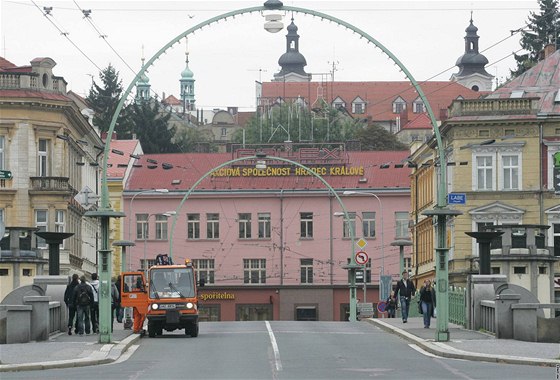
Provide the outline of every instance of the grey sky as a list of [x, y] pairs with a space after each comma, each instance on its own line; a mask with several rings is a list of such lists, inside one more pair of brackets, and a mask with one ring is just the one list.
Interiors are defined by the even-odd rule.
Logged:
[[[98, 67], [103, 69], [110, 63], [117, 67], [126, 89], [134, 75], [131, 69], [139, 70], [143, 45], [146, 61], [171, 40], [188, 29], [213, 17], [233, 10], [262, 5], [264, 1], [65, 1], [14, 1], [2, 0], [0, 8], [1, 46], [0, 54], [16, 65], [27, 65], [34, 57], [49, 56], [57, 62], [54, 72], [67, 80], [69, 89], [85, 96], [90, 88], [92, 74], [99, 84]], [[334, 16], [359, 28], [379, 41], [403, 63], [417, 80], [448, 80], [457, 69], [454, 64], [464, 50], [464, 37], [472, 9], [474, 23], [479, 28], [480, 48], [489, 60], [487, 71], [503, 80], [516, 65], [511, 53], [520, 49], [518, 32], [512, 36], [511, 32], [525, 25], [530, 11], [539, 11], [537, 1], [376, 1], [283, 1], [287, 5], [314, 10]], [[251, 109], [255, 103], [255, 80], [269, 81], [279, 69], [277, 61], [286, 48], [285, 29], [273, 35], [263, 29], [264, 18], [259, 14], [253, 13], [211, 25], [189, 37], [189, 65], [195, 76], [195, 94], [198, 107], [211, 108], [239, 106], [241, 110]], [[354, 81], [384, 81], [405, 80], [404, 76], [381, 51], [341, 26], [296, 12], [293, 16], [300, 36], [300, 51], [307, 59], [306, 72], [315, 74], [313, 80], [329, 80], [332, 64], [336, 63], [335, 80]], [[170, 49], [150, 70], [148, 77], [155, 93], [179, 96], [179, 77], [185, 66], [185, 42]], [[93, 25], [86, 20], [79, 8], [91, 10], [90, 19]], [[53, 7], [50, 17], [42, 14], [43, 7]], [[291, 13], [284, 17], [285, 27], [290, 23]], [[68, 36], [71, 42], [61, 34], [57, 27]], [[106, 35], [107, 44], [99, 34]]]

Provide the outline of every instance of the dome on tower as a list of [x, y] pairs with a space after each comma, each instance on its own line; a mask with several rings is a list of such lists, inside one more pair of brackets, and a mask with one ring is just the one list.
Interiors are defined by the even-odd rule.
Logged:
[[187, 66], [181, 73], [181, 78], [184, 79], [192, 79], [194, 76], [194, 74], [187, 65]]

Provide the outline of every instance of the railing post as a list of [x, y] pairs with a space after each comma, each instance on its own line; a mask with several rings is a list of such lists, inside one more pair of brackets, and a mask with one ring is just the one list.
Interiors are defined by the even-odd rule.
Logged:
[[495, 300], [496, 309], [495, 314], [495, 320], [496, 338], [505, 339], [513, 339], [514, 337], [513, 311], [511, 305], [518, 303], [521, 297], [519, 294], [512, 294], [510, 290], [505, 290], [500, 294], [496, 295]]

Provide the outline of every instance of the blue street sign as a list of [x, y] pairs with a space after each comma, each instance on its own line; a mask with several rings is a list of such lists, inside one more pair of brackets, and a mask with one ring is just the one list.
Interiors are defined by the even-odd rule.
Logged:
[[459, 204], [463, 205], [466, 204], [466, 194], [464, 193], [449, 193], [448, 196], [448, 204]]

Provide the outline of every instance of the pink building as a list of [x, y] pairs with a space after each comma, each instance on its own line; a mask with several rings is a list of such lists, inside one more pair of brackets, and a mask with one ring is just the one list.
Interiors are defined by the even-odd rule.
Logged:
[[[144, 155], [136, 164], [125, 187], [123, 204], [126, 215], [125, 224], [131, 223], [136, 246], [129, 249], [131, 269], [143, 268], [146, 261], [150, 266], [157, 253], [169, 252], [172, 238], [172, 255], [175, 262], [190, 258], [195, 264], [199, 277], [205, 279], [206, 285], [201, 291], [203, 316], [208, 320], [312, 320], [335, 321], [346, 319], [349, 305], [348, 274], [342, 267], [360, 248], [352, 245], [348, 225], [337, 213], [343, 212], [342, 205], [320, 179], [288, 161], [266, 159], [266, 169], [255, 169], [255, 160], [242, 160], [216, 170], [201, 181], [179, 208], [186, 193], [207, 173], [226, 162], [255, 154], [256, 150], [240, 149], [232, 153]], [[313, 169], [333, 188], [340, 197], [354, 227], [356, 241], [363, 237], [367, 244], [363, 249], [369, 256], [363, 288], [363, 274], [358, 281], [358, 298], [363, 302], [364, 288], [367, 302], [377, 303], [380, 270], [383, 263], [385, 275], [392, 275], [395, 282], [399, 277], [399, 248], [389, 244], [397, 238], [407, 238], [410, 203], [410, 170], [402, 163], [409, 152], [349, 152], [340, 147], [333, 149], [313, 146], [287, 150], [266, 150], [268, 157], [281, 157]], [[343, 197], [343, 191], [365, 192]]]

